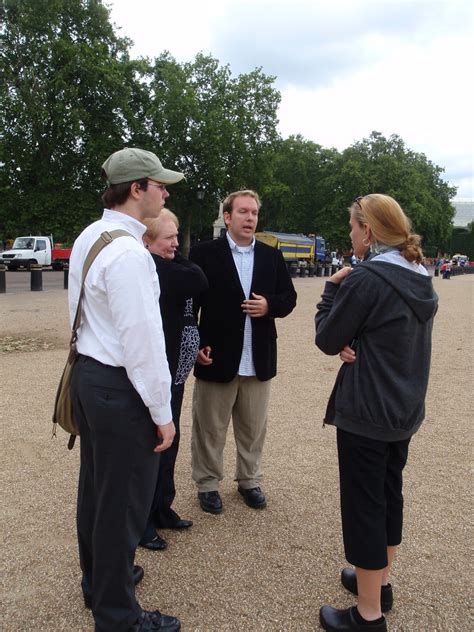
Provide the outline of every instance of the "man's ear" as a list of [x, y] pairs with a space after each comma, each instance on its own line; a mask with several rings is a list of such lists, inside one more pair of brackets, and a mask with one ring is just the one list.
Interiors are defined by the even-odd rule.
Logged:
[[141, 189], [142, 190], [140, 186], [137, 182], [133, 182], [130, 188], [130, 194], [133, 199], [138, 199], [140, 194]]
[[229, 212], [225, 211], [223, 214], [224, 221], [226, 225], [226, 226], [230, 223], [231, 215]]

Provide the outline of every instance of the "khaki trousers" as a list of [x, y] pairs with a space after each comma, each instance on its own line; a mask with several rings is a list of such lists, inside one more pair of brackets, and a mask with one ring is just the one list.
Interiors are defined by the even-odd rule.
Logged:
[[267, 415], [270, 393], [270, 380], [261, 382], [256, 377], [236, 376], [230, 383], [207, 382], [196, 378], [193, 395], [193, 422], [191, 448], [192, 452], [192, 476], [200, 492], [214, 491], [218, 489], [218, 484], [223, 478], [223, 454], [229, 422], [232, 415], [234, 435], [237, 450], [235, 479], [243, 489], [257, 488], [262, 477], [261, 468], [261, 459], [267, 424]]

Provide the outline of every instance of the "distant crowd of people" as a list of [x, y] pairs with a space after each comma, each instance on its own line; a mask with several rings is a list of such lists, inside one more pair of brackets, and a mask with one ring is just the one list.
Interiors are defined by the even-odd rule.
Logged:
[[[178, 253], [178, 218], [164, 207], [169, 194], [167, 187], [184, 179], [182, 173], [165, 168], [154, 153], [128, 147], [111, 155], [102, 166], [106, 186], [103, 217], [86, 228], [77, 238], [70, 258], [69, 299], [71, 323], [83, 290], [82, 320], [76, 345], [78, 357], [73, 376], [73, 411], [79, 425], [81, 446], [77, 516], [77, 527], [84, 605], [92, 611], [96, 632], [178, 631], [182, 627], [178, 618], [142, 608], [135, 597], [135, 585], [144, 578], [144, 570], [134, 563], [137, 545], [154, 552], [167, 547], [163, 529], [191, 529], [193, 522], [180, 516], [172, 506], [176, 495], [174, 473], [180, 438], [179, 423], [186, 379], [193, 369], [195, 378], [192, 405], [191, 466], [200, 510], [219, 515], [225, 509], [218, 488], [224, 476], [224, 449], [231, 419], [236, 447], [235, 489], [249, 509], [263, 510], [269, 501], [262, 488], [262, 463], [272, 379], [277, 373], [277, 334], [275, 320], [290, 315], [298, 298], [281, 252], [255, 239], [261, 201], [255, 190], [241, 190], [229, 194], [222, 204], [227, 233], [216, 240], [196, 244], [187, 260]], [[352, 565], [341, 573], [342, 585], [357, 597], [357, 606], [345, 609], [322, 606], [319, 624], [326, 630], [388, 630], [384, 613], [392, 608], [394, 596], [390, 581], [391, 566], [402, 537], [403, 506], [402, 477], [411, 438], [423, 421], [431, 352], [431, 333], [438, 300], [424, 265], [419, 236], [413, 234], [407, 217], [394, 198], [379, 193], [358, 197], [349, 209], [353, 255], [351, 266], [341, 267], [327, 281], [315, 316], [316, 344], [325, 354], [340, 356], [342, 363], [323, 419], [337, 429], [343, 541], [347, 561]], [[83, 280], [84, 263], [98, 239], [108, 239], [114, 230], [125, 231], [101, 252]], [[202, 626], [206, 630], [206, 612], [202, 613]]]

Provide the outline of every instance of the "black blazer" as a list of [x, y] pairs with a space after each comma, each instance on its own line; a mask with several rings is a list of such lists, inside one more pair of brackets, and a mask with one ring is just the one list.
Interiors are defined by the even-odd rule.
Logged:
[[[200, 308], [199, 327], [201, 343], [200, 347], [210, 346], [213, 363], [208, 366], [196, 364], [194, 373], [197, 378], [209, 381], [230, 382], [237, 374], [242, 354], [245, 314], [242, 310], [241, 305], [245, 298], [227, 238], [224, 236], [216, 240], [197, 244], [191, 251], [190, 259], [201, 267], [209, 281], [209, 289], [203, 293], [195, 303], [196, 308]], [[268, 300], [269, 312], [265, 317], [251, 318], [252, 328], [252, 343], [253, 357], [257, 378], [265, 382], [276, 375], [277, 359], [275, 317], [286, 317], [296, 306], [296, 293], [281, 252], [256, 240], [254, 255], [254, 264], [251, 291], [263, 296]]]

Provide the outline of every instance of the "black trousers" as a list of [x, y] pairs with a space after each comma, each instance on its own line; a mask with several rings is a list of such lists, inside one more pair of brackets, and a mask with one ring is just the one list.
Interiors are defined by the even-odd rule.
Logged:
[[159, 463], [159, 455], [152, 451], [156, 444], [156, 429], [148, 410], [128, 379], [125, 369], [104, 365], [89, 357], [80, 356], [75, 368], [72, 383], [73, 407], [80, 429], [80, 469], [77, 514], [77, 526], [83, 593], [92, 597], [92, 608], [97, 632], [120, 632], [129, 628], [137, 619], [142, 610], [136, 600], [132, 573], [136, 549], [151, 506]]
[[394, 442], [383, 442], [346, 432], [337, 428], [337, 441], [339, 464], [342, 525], [345, 554], [347, 561], [355, 566], [369, 570], [380, 570], [387, 566], [387, 546], [397, 546], [402, 540], [403, 517], [402, 472], [407, 460], [410, 439]]
[[171, 388], [171, 407], [176, 433], [171, 446], [161, 454], [160, 462], [152, 506], [144, 533], [141, 538], [141, 543], [145, 543], [150, 541], [155, 537], [157, 528], [171, 528], [179, 517], [171, 507], [176, 494], [174, 478], [175, 464], [179, 448], [180, 436], [180, 418], [184, 393], [184, 384], [176, 385], [173, 384]]

